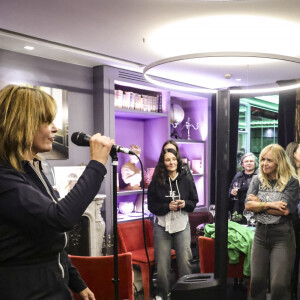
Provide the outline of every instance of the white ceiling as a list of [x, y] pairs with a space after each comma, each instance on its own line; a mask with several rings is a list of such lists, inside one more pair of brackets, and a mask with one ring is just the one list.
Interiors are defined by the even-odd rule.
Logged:
[[[291, 56], [300, 61], [300, 0], [248, 0], [226, 1], [176, 0], [0, 0], [0, 48], [87, 66], [94, 66], [105, 64], [141, 72], [146, 65], [168, 57], [182, 54], [232, 51], [270, 54]], [[278, 80], [300, 79], [300, 64], [282, 61], [260, 59], [258, 64], [249, 61], [236, 64], [227, 58], [218, 58], [212, 66], [205, 59], [189, 62], [178, 62], [155, 68], [150, 73], [163, 77], [211, 88], [219, 88], [233, 86], [273, 85]], [[30, 51], [24, 49], [24, 45], [33, 45], [36, 50]], [[232, 74], [231, 79], [225, 79], [224, 74]], [[198, 42], [192, 46], [190, 42]], [[187, 25], [193, 26], [188, 30]], [[228, 62], [227, 66], [222, 64]]]

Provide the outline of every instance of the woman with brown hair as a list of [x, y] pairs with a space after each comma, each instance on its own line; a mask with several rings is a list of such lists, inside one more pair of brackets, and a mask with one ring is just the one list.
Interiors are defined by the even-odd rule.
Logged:
[[171, 252], [172, 246], [176, 252], [176, 259], [180, 277], [192, 273], [191, 264], [192, 259], [190, 227], [188, 213], [193, 211], [198, 201], [197, 193], [194, 181], [187, 174], [185, 169], [182, 169], [182, 162], [179, 152], [171, 148], [164, 149], [159, 158], [152, 180], [148, 189], [148, 208], [155, 216], [153, 236], [154, 236], [154, 246], [155, 258], [157, 269], [157, 291], [156, 300], [167, 300], [170, 286]]

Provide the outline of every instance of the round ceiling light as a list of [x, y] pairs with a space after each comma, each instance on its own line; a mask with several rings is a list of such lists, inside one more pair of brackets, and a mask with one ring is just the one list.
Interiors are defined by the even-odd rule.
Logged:
[[[206, 53], [198, 53], [176, 56], [171, 57], [154, 62], [145, 67], [143, 71], [144, 78], [148, 81], [154, 84], [165, 88], [183, 91], [188, 92], [205, 93], [214, 94], [218, 92], [218, 89], [211, 89], [199, 86], [178, 85], [167, 82], [160, 79], [155, 79], [148, 74], [147, 73], [152, 69], [159, 66], [174, 62], [196, 59], [202, 58], [215, 57], [239, 57], [263, 58], [267, 59], [285, 61], [300, 64], [300, 59], [296, 57], [267, 53], [246, 52], [210, 52]], [[270, 93], [283, 91], [293, 89], [300, 87], [300, 83], [291, 85], [274, 87], [270, 88], [234, 89], [229, 89], [230, 94], [247, 94], [259, 92], [260, 93], [265, 93], [270, 92]]]

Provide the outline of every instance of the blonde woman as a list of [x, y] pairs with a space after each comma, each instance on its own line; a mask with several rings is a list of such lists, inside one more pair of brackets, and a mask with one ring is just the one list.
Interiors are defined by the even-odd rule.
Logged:
[[260, 173], [254, 177], [248, 190], [245, 206], [246, 209], [255, 213], [257, 224], [253, 244], [251, 260], [251, 280], [250, 295], [252, 300], [265, 300], [269, 282], [270, 290], [270, 300], [291, 300], [291, 276], [294, 263], [295, 253], [295, 238], [290, 215], [295, 212], [297, 208], [299, 187], [298, 179], [294, 169], [283, 148], [279, 145], [275, 144], [271, 144], [264, 148], [261, 152], [259, 159], [259, 165]]
[[81, 216], [97, 194], [106, 173], [105, 165], [114, 141], [107, 137], [96, 134], [92, 136], [90, 141], [91, 159], [82, 175], [71, 191], [64, 198], [59, 201], [59, 194], [54, 190], [44, 174], [37, 154], [51, 150], [55, 134], [57, 130], [53, 122], [56, 112], [56, 105], [54, 99], [46, 93], [35, 89], [10, 85], [0, 90], [0, 238], [0, 299], [7, 299], [22, 300], [26, 299], [35, 300], [52, 300], [56, 299], [65, 300], [73, 299], [69, 288], [79, 295], [81, 299], [95, 300], [94, 295], [81, 278], [77, 270], [71, 263], [64, 249], [67, 243], [66, 231], [71, 230], [79, 221]]

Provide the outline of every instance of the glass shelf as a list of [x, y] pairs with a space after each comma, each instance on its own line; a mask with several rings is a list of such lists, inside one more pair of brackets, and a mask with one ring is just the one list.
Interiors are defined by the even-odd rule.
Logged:
[[205, 143], [205, 141], [199, 140], [192, 140], [178, 139], [174, 139], [174, 141], [175, 141], [179, 144], [186, 144], [201, 143]]
[[[132, 214], [133, 215], [128, 214], [130, 215], [120, 214], [119, 212], [118, 217], [118, 223], [132, 221], [137, 220], [141, 220], [142, 218], [142, 213], [138, 214], [140, 215], [135, 216]], [[144, 218], [147, 219], [149, 218], [149, 215], [148, 214], [144, 214]]]
[[[138, 194], [142, 194], [143, 190], [121, 190], [117, 192], [118, 197], [119, 196], [134, 195]], [[145, 189], [145, 194], [147, 193], [147, 189]]]
[[192, 173], [192, 176], [195, 177], [203, 177], [205, 175], [201, 174], [196, 174]]
[[118, 117], [130, 118], [137, 119], [149, 119], [164, 118], [168, 117], [168, 115], [164, 113], [149, 112], [145, 111], [136, 110], [120, 108], [115, 108], [115, 116]]

